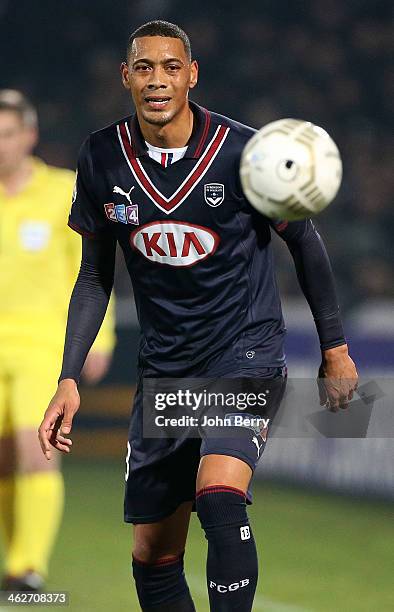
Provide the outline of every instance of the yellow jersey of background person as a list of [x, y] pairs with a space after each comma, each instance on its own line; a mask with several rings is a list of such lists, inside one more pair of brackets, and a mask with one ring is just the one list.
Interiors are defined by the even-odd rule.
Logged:
[[[68, 304], [81, 262], [81, 240], [67, 225], [75, 178], [74, 172], [53, 167], [32, 156], [38, 137], [37, 111], [22, 93], [12, 90], [0, 90], [0, 526], [4, 566], [0, 590], [41, 590], [48, 575], [48, 563], [62, 515], [64, 490], [58, 453], [50, 463], [42, 455], [37, 436], [37, 430], [49, 401], [55, 392], [60, 371]], [[109, 312], [85, 363], [84, 376], [88, 382], [97, 382], [108, 370], [114, 344], [113, 317]]]
[[[69, 170], [52, 167], [37, 158], [32, 158], [33, 170], [30, 181], [22, 191], [12, 196], [6, 196], [0, 182], [0, 343], [25, 344], [29, 341], [60, 353], [63, 347], [67, 312], [70, 295], [81, 263], [81, 240], [67, 225], [67, 221], [76, 174]], [[112, 321], [108, 314], [94, 345], [95, 350], [112, 351], [114, 340]]]

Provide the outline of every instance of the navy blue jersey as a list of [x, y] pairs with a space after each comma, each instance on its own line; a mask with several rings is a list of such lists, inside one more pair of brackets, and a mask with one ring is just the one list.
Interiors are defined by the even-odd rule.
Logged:
[[245, 145], [254, 133], [253, 129], [191, 103], [194, 116], [194, 128], [185, 156], [167, 167], [150, 158], [135, 115], [124, 119], [91, 135], [85, 142], [80, 152], [77, 183], [68, 225], [81, 233], [94, 236], [103, 232], [112, 232], [121, 246], [132, 283], [142, 334], [140, 365], [149, 367], [165, 375], [183, 375], [229, 351], [240, 365], [278, 367], [284, 364], [284, 326], [274, 271], [269, 221], [252, 208], [242, 193], [239, 178], [240, 155]]

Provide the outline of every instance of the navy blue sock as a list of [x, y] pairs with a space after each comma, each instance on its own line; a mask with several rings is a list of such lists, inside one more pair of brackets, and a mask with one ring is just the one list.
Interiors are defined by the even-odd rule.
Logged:
[[133, 557], [132, 566], [139, 601], [143, 612], [195, 612], [195, 608], [185, 578], [183, 564], [183, 555], [167, 559], [151, 564], [140, 561]]
[[220, 485], [215, 485], [201, 489], [196, 496], [196, 509], [208, 543], [207, 570], [207, 583], [211, 612], [251, 612], [258, 578], [258, 564], [256, 548], [246, 511], [246, 502], [244, 493], [238, 489]]

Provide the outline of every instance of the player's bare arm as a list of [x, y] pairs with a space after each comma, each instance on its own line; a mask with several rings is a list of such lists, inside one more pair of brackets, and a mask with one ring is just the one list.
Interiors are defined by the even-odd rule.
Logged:
[[93, 385], [97, 383], [105, 376], [109, 369], [112, 359], [112, 353], [96, 350], [91, 350], [87, 357], [82, 372], [82, 376], [85, 383]]

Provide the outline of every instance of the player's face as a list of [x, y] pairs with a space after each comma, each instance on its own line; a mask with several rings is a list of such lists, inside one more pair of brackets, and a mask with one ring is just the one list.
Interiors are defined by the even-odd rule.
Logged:
[[0, 110], [0, 176], [4, 176], [16, 171], [25, 158], [30, 154], [36, 142], [36, 130], [26, 127], [18, 113], [11, 110]]
[[189, 60], [181, 39], [155, 36], [153, 37], [142, 37], [134, 40], [127, 65], [122, 64], [122, 77], [124, 86], [131, 92], [138, 116], [148, 123], [160, 126], [166, 125], [186, 107], [187, 109], [188, 91], [196, 85], [198, 73], [197, 63]]

